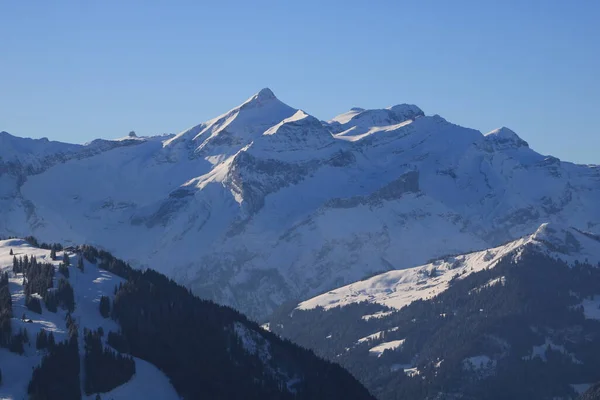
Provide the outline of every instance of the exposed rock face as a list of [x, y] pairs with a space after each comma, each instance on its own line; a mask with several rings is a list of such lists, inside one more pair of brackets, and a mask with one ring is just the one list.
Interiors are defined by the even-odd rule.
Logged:
[[407, 193], [417, 193], [419, 190], [419, 182], [418, 184], [419, 175], [417, 171], [410, 171], [376, 191], [367, 196], [356, 196], [349, 198], [334, 198], [327, 202], [326, 206], [334, 208], [352, 208], [361, 205], [383, 205], [385, 201], [397, 200]]

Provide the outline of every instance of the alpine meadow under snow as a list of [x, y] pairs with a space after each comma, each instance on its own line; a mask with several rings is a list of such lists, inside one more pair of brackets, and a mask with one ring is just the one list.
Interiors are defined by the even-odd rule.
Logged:
[[600, 226], [600, 166], [576, 165], [536, 153], [513, 131], [503, 127], [487, 134], [452, 124], [438, 115], [428, 116], [416, 106], [406, 104], [375, 110], [355, 108], [328, 121], [321, 121], [278, 100], [270, 90], [265, 88], [238, 107], [176, 135], [92, 142], [84, 146], [20, 138], [0, 132], [0, 234], [20, 237], [31, 234], [44, 241], [72, 244], [87, 243], [101, 247], [136, 266], [147, 266], [164, 273], [201, 296], [236, 308], [262, 320], [285, 301], [306, 299], [381, 272], [416, 266], [447, 254], [459, 254], [496, 247], [536, 231], [541, 224], [549, 222], [593, 232]]

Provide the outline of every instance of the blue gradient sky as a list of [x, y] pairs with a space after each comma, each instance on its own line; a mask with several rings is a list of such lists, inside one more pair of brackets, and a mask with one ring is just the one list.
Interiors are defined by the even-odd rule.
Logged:
[[141, 134], [176, 132], [225, 112], [265, 86], [270, 87], [281, 100], [325, 120], [354, 106], [372, 108], [405, 102], [417, 104], [428, 114], [438, 114], [455, 123], [486, 131], [507, 125], [540, 152], [577, 162], [600, 163], [600, 131], [597, 120], [600, 103], [600, 1], [561, 1], [328, 1], [216, 2], [194, 1], [62, 1], [0, 2], [0, 128], [19, 136], [42, 137], [71, 142], [85, 142], [97, 137], [121, 137], [132, 129]]

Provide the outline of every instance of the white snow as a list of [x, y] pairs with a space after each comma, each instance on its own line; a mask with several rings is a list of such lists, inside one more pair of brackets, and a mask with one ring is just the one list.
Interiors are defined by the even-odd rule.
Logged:
[[412, 365], [408, 364], [393, 364], [390, 369], [392, 373], [401, 370], [408, 376], [410, 377], [414, 377], [420, 375], [420, 372], [417, 367], [413, 367]]
[[506, 140], [520, 140], [519, 136], [513, 131], [508, 128], [504, 127], [503, 127], [496, 129], [489, 132], [484, 135], [487, 137], [493, 137]]
[[507, 279], [503, 276], [495, 278], [494, 278], [490, 280], [483, 285], [477, 288], [472, 289], [470, 292], [479, 292], [483, 289], [491, 287], [496, 285], [499, 284], [503, 286], [505, 285], [506, 280]]
[[420, 375], [420, 371], [415, 367], [411, 367], [413, 368], [408, 368], [404, 369], [404, 373], [408, 376], [410, 377], [414, 377]]
[[[136, 371], [131, 380], [109, 392], [100, 394], [102, 399], [121, 400], [138, 399], [173, 400], [179, 400], [180, 398], [167, 377], [156, 367], [152, 364], [138, 358], [134, 358]], [[84, 396], [84, 399], [91, 400], [95, 400], [96, 394], [88, 396]]]
[[357, 107], [355, 107], [350, 110], [335, 117], [330, 120], [329, 123], [337, 122], [341, 124], [345, 124], [347, 123], [354, 117], [365, 110], [365, 109]]
[[413, 105], [401, 104], [384, 109], [368, 110], [358, 108], [354, 108], [350, 111], [333, 118], [329, 123], [329, 125], [338, 138], [353, 141], [359, 140], [379, 131], [393, 131], [413, 121], [415, 118], [423, 116], [423, 112], [417, 107]]
[[383, 331], [379, 331], [375, 333], [364, 337], [359, 339], [357, 342], [357, 344], [362, 344], [360, 343], [366, 342], [371, 340], [375, 340], [380, 338]]
[[302, 110], [298, 110], [295, 114], [288, 118], [283, 119], [282, 121], [268, 129], [262, 134], [265, 135], [272, 135], [276, 133], [283, 126], [288, 123], [300, 121], [303, 119], [311, 117], [303, 111]]
[[503, 285], [505, 284], [506, 280], [505, 276], [503, 276], [496, 278], [492, 279], [485, 284], [484, 287], [490, 287], [498, 284]]
[[367, 321], [373, 318], [380, 319], [378, 318], [383, 318], [393, 313], [393, 311], [381, 311], [374, 314], [366, 315], [365, 315], [360, 318], [366, 321]]
[[353, 142], [366, 138], [379, 132], [393, 132], [408, 125], [412, 123], [412, 120], [408, 120], [397, 124], [386, 126], [376, 126], [367, 128], [360, 130], [355, 126], [354, 126], [335, 135], [336, 138], [342, 140]]
[[523, 357], [524, 360], [530, 360], [537, 357], [543, 361], [547, 361], [546, 354], [547, 349], [549, 348], [552, 350], [560, 352], [570, 357], [572, 362], [575, 364], [582, 364], [582, 362], [576, 358], [573, 354], [567, 351], [564, 346], [554, 344], [550, 338], [546, 338], [544, 343], [540, 345], [534, 346], [532, 349], [531, 355]]
[[386, 332], [393, 332], [397, 331], [400, 327], [394, 327], [383, 331], [379, 331], [373, 334], [366, 336], [362, 338], [358, 339], [357, 344], [360, 344], [369, 341], [378, 340], [376, 339], [381, 339], [383, 333]]
[[[526, 239], [521, 239], [504, 246], [494, 249], [495, 256], [486, 261], [486, 251], [476, 252], [462, 256], [452, 257], [431, 263], [424, 266], [389, 272], [373, 277], [364, 281], [360, 281], [324, 294], [301, 303], [298, 309], [310, 309], [320, 306], [326, 309], [363, 301], [378, 303], [398, 310], [416, 300], [431, 298], [444, 291], [449, 287], [450, 280], [457, 276], [461, 278], [470, 274], [495, 265], [502, 257], [519, 248], [525, 243]], [[435, 276], [431, 276], [432, 271], [435, 271]]]
[[400, 339], [382, 343], [370, 349], [369, 348], [369, 353], [378, 357], [381, 357], [386, 350], [394, 350], [401, 347], [405, 341], [404, 339]]

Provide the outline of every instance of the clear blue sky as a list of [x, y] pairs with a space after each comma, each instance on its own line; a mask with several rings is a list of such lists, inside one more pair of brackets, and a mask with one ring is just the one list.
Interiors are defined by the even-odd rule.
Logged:
[[417, 104], [428, 114], [439, 114], [453, 122], [485, 131], [507, 125], [540, 152], [579, 162], [600, 163], [600, 0], [556, 1], [426, 1], [222, 1], [55, 1], [6, 1], [0, 3], [0, 128], [19, 136], [42, 137], [71, 142], [85, 142], [97, 137], [121, 137], [133, 129], [141, 135], [180, 131], [226, 111], [264, 87], [270, 87], [281, 100], [325, 120], [354, 106], [376, 108], [404, 102]]

